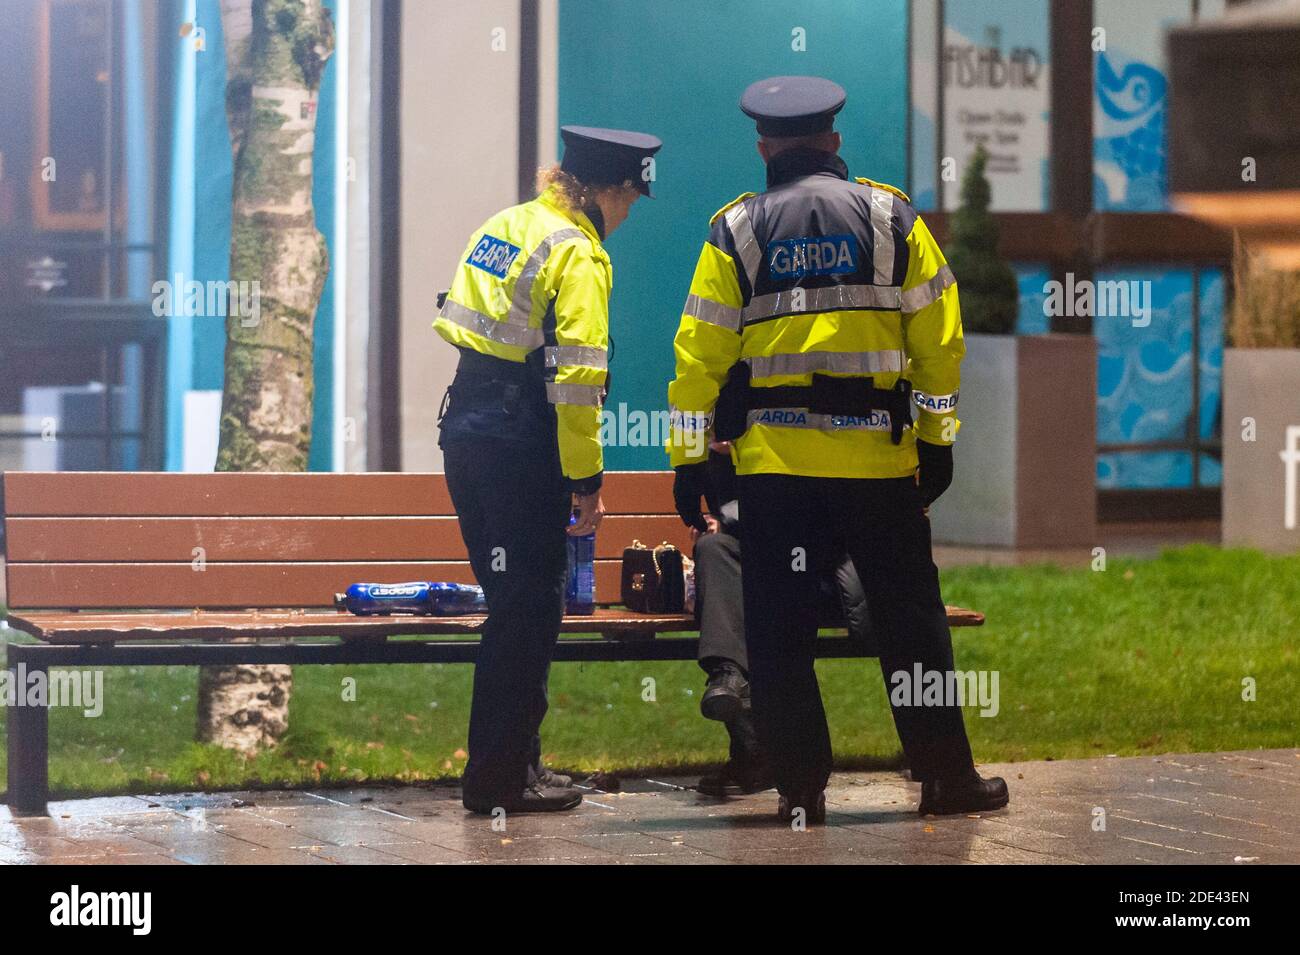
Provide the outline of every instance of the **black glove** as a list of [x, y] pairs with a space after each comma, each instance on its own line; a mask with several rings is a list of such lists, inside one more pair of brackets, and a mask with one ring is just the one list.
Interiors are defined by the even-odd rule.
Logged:
[[953, 458], [951, 446], [940, 446], [918, 440], [916, 444], [919, 462], [919, 487], [924, 507], [928, 507], [947, 490], [953, 480]]
[[709, 486], [707, 461], [694, 464], [681, 465], [675, 468], [673, 495], [677, 512], [686, 525], [704, 532], [708, 530], [700, 505], [701, 498], [706, 495]]

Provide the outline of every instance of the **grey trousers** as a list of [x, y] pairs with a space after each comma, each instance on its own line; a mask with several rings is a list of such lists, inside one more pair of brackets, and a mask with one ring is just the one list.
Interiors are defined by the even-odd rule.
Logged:
[[[696, 598], [695, 610], [700, 636], [697, 660], [707, 672], [721, 662], [730, 661], [747, 673], [749, 666], [745, 637], [742, 574], [738, 526], [730, 526], [715, 533], [703, 535], [697, 540], [694, 550]], [[853, 636], [865, 638], [869, 628], [864, 590], [851, 559], [843, 554], [834, 567], [826, 570], [820, 584], [819, 625], [823, 627], [846, 627]]]

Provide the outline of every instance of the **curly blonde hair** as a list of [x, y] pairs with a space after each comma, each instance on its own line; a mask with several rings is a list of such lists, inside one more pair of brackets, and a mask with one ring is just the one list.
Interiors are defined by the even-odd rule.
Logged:
[[556, 163], [539, 169], [536, 178], [536, 186], [539, 194], [549, 188], [555, 187], [572, 209], [585, 210], [597, 205], [596, 196], [603, 193], [635, 189], [630, 181], [619, 185], [608, 185], [594, 186], [583, 182], [561, 168], [560, 164]]

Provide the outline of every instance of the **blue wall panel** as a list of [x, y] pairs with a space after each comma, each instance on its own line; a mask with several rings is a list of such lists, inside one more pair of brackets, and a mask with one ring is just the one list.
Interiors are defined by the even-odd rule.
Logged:
[[[821, 74], [845, 86], [849, 101], [837, 121], [851, 173], [902, 185], [905, 173], [906, 75], [906, 0], [807, 0], [795, 6], [722, 0], [706, 4], [633, 0], [562, 0], [559, 29], [559, 123], [644, 129], [662, 137], [654, 200], [639, 200], [628, 222], [607, 242], [615, 273], [610, 326], [616, 343], [609, 410], [653, 412], [666, 408], [666, 386], [673, 374], [672, 339], [711, 214], [742, 192], [764, 189], [764, 169], [755, 149], [754, 124], [738, 110], [739, 95], [750, 82], [772, 74]], [[645, 444], [633, 447], [607, 443], [606, 462], [610, 469], [664, 468], [668, 462], [662, 448]], [[793, 28], [806, 28], [806, 52], [792, 50]]]

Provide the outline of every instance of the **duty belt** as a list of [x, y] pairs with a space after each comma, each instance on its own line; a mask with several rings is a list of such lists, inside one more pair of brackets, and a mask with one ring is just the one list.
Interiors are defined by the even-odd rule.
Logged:
[[837, 377], [814, 372], [811, 385], [787, 385], [768, 387], [756, 387], [750, 384], [750, 366], [742, 361], [732, 367], [726, 384], [721, 389], [715, 411], [715, 435], [720, 440], [735, 440], [747, 430], [749, 410], [774, 408], [806, 408], [816, 415], [864, 417], [877, 410], [889, 413], [891, 438], [894, 444], [900, 444], [903, 433], [911, 424], [911, 382], [900, 377], [891, 389], [878, 388], [871, 377]]
[[438, 420], [440, 424], [448, 411], [449, 403], [460, 400], [470, 404], [485, 404], [499, 407], [509, 415], [518, 414], [525, 403], [546, 407], [543, 376], [540, 365], [541, 349], [535, 350], [526, 362], [515, 362], [478, 352], [466, 347], [457, 346], [460, 355], [455, 378], [445, 394], [439, 411]]

